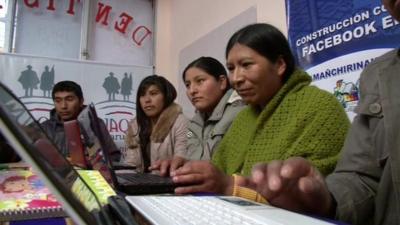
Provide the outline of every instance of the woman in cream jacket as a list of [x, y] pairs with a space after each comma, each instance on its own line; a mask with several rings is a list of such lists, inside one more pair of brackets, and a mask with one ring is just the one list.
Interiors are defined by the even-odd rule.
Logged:
[[177, 94], [176, 90], [170, 82], [161, 76], [155, 75], [151, 75], [142, 80], [139, 86], [137, 96], [137, 101], [136, 117], [130, 123], [125, 138], [126, 147], [122, 154], [123, 154], [122, 162], [136, 167], [139, 172], [149, 172], [149, 166], [158, 160], [169, 159], [175, 156], [186, 158], [187, 140], [186, 136], [188, 120], [182, 113], [182, 109], [178, 104], [174, 103]]

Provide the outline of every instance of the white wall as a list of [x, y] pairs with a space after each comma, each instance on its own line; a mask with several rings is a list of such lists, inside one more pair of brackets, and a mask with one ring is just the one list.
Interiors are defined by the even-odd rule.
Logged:
[[[156, 15], [156, 25], [155, 29], [156, 33], [155, 54], [155, 73], [166, 76], [177, 88], [181, 82], [180, 56], [183, 50], [208, 34], [211, 33], [252, 7], [255, 8], [257, 22], [267, 22], [281, 29], [282, 32], [287, 33], [285, 10], [285, 0], [157, 0]], [[221, 46], [219, 55], [223, 54], [225, 46]], [[180, 96], [185, 95], [184, 91], [180, 89], [178, 91]], [[226, 62], [221, 60], [223, 64]], [[188, 59], [189, 61], [195, 59]]]

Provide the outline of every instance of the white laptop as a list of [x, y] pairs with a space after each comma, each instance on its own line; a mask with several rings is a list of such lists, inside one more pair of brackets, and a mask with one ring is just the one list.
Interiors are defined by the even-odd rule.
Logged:
[[242, 198], [231, 196], [127, 196], [126, 200], [152, 224], [157, 225], [161, 225], [180, 224], [184, 225], [193, 224], [214, 224], [218, 225], [231, 224], [239, 225], [243, 224], [250, 225], [285, 225], [289, 224], [298, 225], [324, 225], [333, 224], [324, 221], [268, 205], [256, 203]]

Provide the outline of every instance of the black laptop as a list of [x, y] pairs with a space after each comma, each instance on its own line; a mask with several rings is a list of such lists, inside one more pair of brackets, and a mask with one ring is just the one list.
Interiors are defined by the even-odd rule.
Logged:
[[[64, 209], [76, 224], [85, 224], [89, 225], [100, 224], [136, 224], [129, 210], [129, 206], [120, 198], [116, 197], [109, 199], [109, 204], [101, 205], [96, 196], [85, 182], [56, 148], [54, 144], [50, 141], [40, 126], [21, 102], [10, 90], [0, 83], [0, 131], [7, 141], [22, 158], [23, 160], [31, 165], [33, 169], [62, 204]], [[80, 193], [72, 191], [78, 188]]]
[[147, 173], [138, 173], [133, 171], [130, 173], [115, 173], [111, 159], [107, 150], [106, 149], [108, 145], [105, 140], [110, 140], [111, 138], [105, 136], [110, 134], [101, 131], [105, 129], [100, 129], [100, 123], [98, 123], [99, 119], [96, 112], [95, 107], [93, 103], [87, 106], [87, 108], [91, 127], [94, 133], [97, 138], [108, 169], [108, 174], [104, 177], [111, 177], [112, 182], [114, 187], [118, 190], [126, 194], [132, 195], [155, 194], [169, 193], [173, 193], [176, 186], [170, 177], [163, 177], [155, 174]]

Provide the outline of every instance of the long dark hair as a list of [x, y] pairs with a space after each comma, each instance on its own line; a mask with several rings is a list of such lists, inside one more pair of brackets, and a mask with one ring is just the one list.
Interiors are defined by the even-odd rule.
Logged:
[[269, 24], [261, 23], [256, 24], [252, 24], [245, 27], [234, 33], [233, 35], [229, 40], [226, 49], [226, 53], [225, 55], [227, 59], [229, 53], [233, 46], [237, 43], [248, 47], [255, 51], [259, 54], [263, 56], [273, 63], [275, 63], [281, 56], [286, 64], [286, 69], [284, 75], [285, 82], [293, 72], [295, 68], [295, 62], [294, 57], [290, 49], [289, 44], [287, 40], [283, 34], [275, 27]]
[[161, 76], [155, 75], [150, 75], [143, 79], [139, 85], [136, 98], [136, 119], [138, 126], [140, 146], [142, 154], [144, 160], [145, 170], [147, 170], [147, 168], [150, 164], [150, 152], [147, 152], [147, 147], [150, 142], [150, 138], [152, 129], [150, 118], [146, 116], [144, 112], [140, 103], [140, 97], [145, 95], [146, 91], [151, 85], [155, 85], [160, 90], [164, 97], [164, 109], [171, 105], [177, 97], [177, 92], [175, 88], [168, 80]]
[[[202, 70], [208, 74], [212, 76], [218, 81], [220, 75], [223, 75], [227, 77], [227, 73], [223, 64], [220, 63], [217, 59], [210, 57], [203, 57], [205, 56], [198, 58], [187, 65], [182, 74], [183, 81], [185, 82], [186, 73], [188, 69], [193, 68], [197, 68]], [[227, 85], [227, 87], [224, 92], [225, 92], [230, 89], [230, 84], [228, 80]]]

